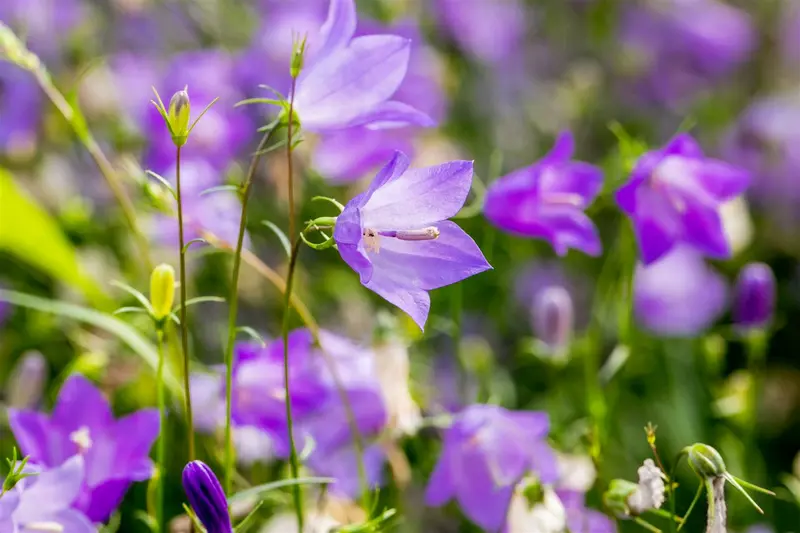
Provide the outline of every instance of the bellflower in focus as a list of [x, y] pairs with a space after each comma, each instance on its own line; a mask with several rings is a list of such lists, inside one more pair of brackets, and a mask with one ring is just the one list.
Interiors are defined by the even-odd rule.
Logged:
[[543, 158], [531, 166], [516, 171], [493, 182], [487, 190], [484, 207], [484, 213], [487, 219], [500, 229], [516, 235], [548, 240], [558, 255], [565, 255], [571, 247], [593, 256], [600, 255], [602, 247], [596, 227], [584, 212], [598, 194], [602, 186], [602, 170], [590, 164], [571, 160], [574, 152], [574, 140], [570, 132], [565, 132], [560, 135], [551, 151]]
[[227, 500], [218, 479], [212, 470], [205, 463], [196, 460], [187, 464], [183, 471], [182, 480], [184, 489], [190, 504], [196, 515], [208, 533], [232, 533], [233, 530], [228, 510]]
[[739, 326], [749, 329], [758, 329], [766, 327], [773, 317], [776, 294], [776, 284], [775, 277], [770, 267], [763, 263], [750, 263], [739, 273], [734, 293], [733, 314], [734, 322]]
[[361, 283], [410, 315], [420, 328], [424, 328], [430, 306], [428, 291], [454, 283], [491, 268], [474, 241], [454, 223], [448, 220], [461, 209], [471, 188], [473, 165], [471, 161], [455, 161], [431, 167], [409, 170], [409, 159], [403, 154], [398, 152], [377, 175], [368, 189], [348, 202], [336, 223], [334, 237], [343, 260], [360, 275]]
[[81, 533], [96, 533], [97, 529], [81, 512], [71, 508], [80, 494], [85, 474], [83, 457], [73, 456], [58, 467], [46, 470], [30, 464], [26, 465], [22, 472], [32, 475], [21, 480], [9, 491], [0, 498], [0, 531], [9, 533], [46, 532]]
[[148, 455], [151, 447], [159, 432], [159, 415], [156, 409], [145, 409], [116, 420], [106, 399], [84, 376], [73, 375], [62, 385], [54, 410], [50, 416], [37, 412], [9, 409], [9, 425], [24, 455], [30, 456], [32, 462], [51, 468], [58, 467], [77, 454], [82, 455], [85, 463], [85, 476], [80, 494], [72, 506], [83, 512], [94, 522], [105, 521], [118, 506], [132, 482], [148, 480], [153, 475], [153, 464]]
[[617, 204], [632, 220], [644, 265], [650, 265], [663, 257], [681, 241], [712, 258], [727, 258], [731, 253], [719, 213], [720, 205], [744, 192], [749, 183], [749, 174], [744, 170], [721, 161], [705, 157], [696, 141], [687, 134], [679, 134], [662, 149], [647, 152], [639, 159], [629, 181], [616, 192]]
[[331, 0], [327, 18], [319, 32], [319, 37], [309, 42], [307, 63], [298, 79], [294, 99], [295, 110], [305, 130], [316, 132], [335, 130], [356, 126], [369, 126], [375, 128], [397, 127], [407, 125], [432, 126], [433, 122], [427, 115], [407, 104], [392, 99], [405, 77], [409, 62], [411, 46], [409, 40], [393, 35], [370, 35], [353, 38], [357, 23], [357, 15], [354, 0]]
[[510, 411], [498, 406], [475, 404], [456, 415], [452, 426], [445, 431], [442, 453], [427, 486], [425, 500], [428, 505], [441, 506], [451, 499], [457, 499], [465, 515], [485, 530], [496, 532], [503, 526], [511, 501], [515, 486], [529, 471], [535, 471], [542, 483], [554, 482], [558, 476], [556, 457], [545, 440], [549, 430], [549, 421], [546, 412]]

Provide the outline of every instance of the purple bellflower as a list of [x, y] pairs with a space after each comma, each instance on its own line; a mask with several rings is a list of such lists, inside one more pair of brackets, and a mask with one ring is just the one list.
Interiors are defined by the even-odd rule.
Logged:
[[590, 164], [571, 160], [574, 150], [574, 139], [570, 132], [565, 132], [559, 136], [553, 149], [541, 160], [529, 167], [518, 170], [492, 183], [486, 194], [484, 213], [487, 219], [502, 230], [521, 236], [545, 239], [550, 242], [557, 254], [565, 255], [570, 248], [577, 249], [595, 257], [601, 253], [602, 247], [596, 227], [584, 212], [600, 191], [602, 184], [602, 170]]
[[431, 306], [428, 291], [454, 283], [491, 268], [474, 241], [453, 222], [447, 220], [461, 209], [471, 188], [473, 165], [471, 161], [455, 161], [431, 167], [409, 170], [409, 159], [398, 151], [377, 175], [368, 189], [348, 202], [336, 223], [334, 237], [343, 260], [360, 275], [361, 283], [407, 313], [423, 329]]
[[392, 99], [406, 76], [411, 52], [410, 40], [394, 35], [371, 35], [352, 38], [356, 32], [357, 16], [354, 0], [331, 0], [327, 18], [319, 32], [319, 38], [309, 41], [306, 65], [298, 79], [294, 100], [295, 109], [304, 129], [308, 131], [323, 132], [357, 126], [368, 126], [375, 129], [397, 127], [408, 125], [433, 126], [433, 121], [429, 116], [409, 105]]
[[649, 265], [664, 257], [677, 243], [682, 242], [713, 258], [728, 258], [731, 253], [719, 213], [720, 204], [742, 194], [749, 184], [749, 174], [744, 170], [721, 161], [705, 157], [696, 141], [687, 134], [679, 134], [663, 148], [645, 153], [638, 161], [628, 182], [617, 191], [616, 200], [621, 209], [632, 219], [643, 263]]
[[182, 480], [184, 489], [190, 504], [196, 515], [208, 533], [232, 533], [233, 531], [226, 498], [218, 479], [210, 467], [200, 461], [192, 461], [183, 469]]
[[557, 494], [565, 508], [568, 528], [571, 533], [616, 533], [617, 529], [615, 521], [603, 513], [586, 507], [585, 504], [585, 494], [582, 492], [574, 491], [558, 490]]
[[509, 411], [498, 406], [477, 404], [468, 407], [454, 418], [454, 424], [445, 431], [442, 453], [427, 486], [425, 500], [428, 505], [441, 506], [451, 499], [457, 499], [465, 515], [486, 531], [499, 532], [505, 521], [515, 486], [528, 472], [535, 471], [543, 483], [555, 482], [558, 477], [556, 457], [545, 440], [549, 430], [549, 420], [546, 413], [527, 411]]
[[773, 316], [776, 296], [776, 283], [774, 274], [770, 267], [763, 263], [750, 263], [743, 268], [739, 275], [734, 292], [733, 317], [736, 324], [742, 328], [751, 329], [758, 329], [763, 328], [769, 324]]
[[32, 74], [8, 62], [2, 61], [0, 65], [0, 116], [4, 117], [0, 123], [0, 154], [12, 158], [26, 159], [31, 156], [36, 149], [38, 134], [41, 118], [42, 94]]
[[637, 264], [634, 279], [633, 297], [635, 317], [646, 328], [658, 334], [668, 336], [694, 336], [706, 329], [725, 311], [728, 295], [728, 288], [724, 279], [706, 264], [702, 256], [692, 249], [682, 246], [674, 250], [658, 262], [651, 265]]
[[21, 480], [0, 499], [0, 532], [6, 533], [45, 532], [50, 531], [66, 533], [96, 533], [97, 529], [82, 512], [71, 508], [80, 493], [85, 474], [83, 457], [75, 455], [60, 466], [47, 470], [42, 469], [35, 465], [27, 464], [23, 472], [31, 475]]
[[147, 455], [159, 432], [159, 415], [156, 409], [144, 409], [117, 420], [113, 415], [108, 402], [99, 391], [83, 376], [73, 375], [62, 385], [54, 410], [50, 416], [39, 412], [9, 409], [9, 424], [23, 454], [30, 456], [31, 461], [45, 467], [54, 468], [64, 464], [71, 456], [82, 455], [85, 463], [85, 475], [80, 494], [73, 504], [74, 508], [84, 512], [93, 522], [105, 521], [119, 505], [126, 491], [133, 482], [148, 480], [153, 474], [153, 463]]

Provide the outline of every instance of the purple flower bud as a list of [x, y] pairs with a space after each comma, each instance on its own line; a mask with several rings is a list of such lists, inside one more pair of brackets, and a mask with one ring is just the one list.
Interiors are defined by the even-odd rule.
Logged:
[[746, 328], [761, 328], [767, 325], [773, 317], [775, 301], [775, 277], [769, 266], [763, 263], [750, 263], [740, 273], [736, 285], [733, 315], [735, 323]]
[[47, 370], [47, 364], [42, 354], [35, 351], [31, 351], [24, 354], [15, 367], [9, 379], [7, 401], [12, 408], [28, 409], [37, 407], [41, 399]]
[[574, 306], [569, 292], [563, 286], [553, 285], [538, 293], [533, 303], [533, 330], [538, 339], [555, 352], [563, 352], [569, 343], [574, 329]]
[[209, 533], [232, 533], [232, 526], [228, 510], [227, 501], [223, 490], [215, 474], [205, 463], [196, 460], [187, 464], [183, 471], [183, 486], [191, 506], [198, 518]]

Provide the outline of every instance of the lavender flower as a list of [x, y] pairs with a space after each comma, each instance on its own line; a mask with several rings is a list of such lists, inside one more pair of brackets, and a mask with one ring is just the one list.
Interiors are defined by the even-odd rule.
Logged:
[[708, 327], [724, 312], [727, 301], [727, 285], [723, 278], [709, 267], [698, 253], [688, 247], [679, 247], [658, 262], [649, 266], [640, 264], [636, 268], [634, 283], [634, 312], [639, 322], [648, 329], [658, 334], [672, 336], [694, 336]]
[[773, 316], [776, 296], [775, 277], [769, 266], [763, 263], [749, 263], [739, 274], [734, 294], [733, 317], [736, 324], [744, 328], [760, 329], [768, 325]]
[[744, 170], [715, 159], [705, 158], [695, 140], [687, 134], [679, 134], [662, 149], [647, 152], [639, 159], [629, 181], [616, 192], [616, 200], [621, 209], [631, 217], [644, 264], [649, 265], [664, 257], [677, 243], [683, 242], [712, 258], [726, 258], [730, 256], [730, 247], [724, 232], [719, 213], [720, 204], [741, 194], [749, 185], [749, 174]]
[[529, 167], [518, 170], [492, 183], [486, 194], [484, 213], [487, 219], [502, 230], [521, 236], [545, 239], [550, 242], [557, 254], [564, 256], [571, 247], [591, 255], [600, 255], [602, 247], [597, 230], [591, 220], [583, 211], [590, 205], [602, 187], [602, 170], [587, 163], [571, 161], [574, 150], [574, 140], [570, 132], [565, 132], [560, 135], [551, 151], [541, 160]]
[[225, 494], [214, 472], [204, 463], [200, 461], [192, 461], [184, 468], [182, 478], [184, 490], [191, 506], [200, 521], [208, 533], [232, 533], [233, 529], [230, 518]]
[[4, 0], [0, 5], [0, 20], [4, 21], [17, 31], [22, 32], [26, 35], [26, 46], [48, 63], [56, 62], [63, 53], [65, 39], [78, 29], [81, 24], [89, 18], [89, 14], [86, 4], [80, 0]]
[[50, 416], [37, 412], [9, 409], [9, 423], [22, 452], [38, 464], [52, 468], [60, 466], [76, 454], [83, 455], [86, 467], [86, 474], [80, 494], [72, 506], [83, 512], [93, 521], [105, 521], [118, 506], [131, 483], [149, 479], [153, 472], [153, 462], [148, 458], [149, 451], [159, 432], [159, 415], [156, 409], [144, 409], [115, 421], [107, 400], [87, 379], [79, 375], [72, 375], [62, 386], [53, 412]]
[[454, 283], [491, 268], [473, 240], [454, 223], [445, 219], [455, 215], [463, 205], [470, 190], [472, 178], [472, 161], [457, 161], [420, 169], [408, 170], [410, 160], [398, 151], [385, 167], [378, 173], [367, 191], [352, 199], [339, 217], [333, 234], [342, 258], [360, 275], [361, 283], [410, 315], [420, 328], [424, 328], [430, 306], [428, 291]]
[[80, 494], [85, 475], [84, 462], [82, 456], [73, 456], [58, 467], [47, 470], [28, 463], [23, 471], [31, 475], [21, 480], [8, 492], [0, 498], [0, 531], [11, 533], [21, 532], [52, 531], [67, 533], [96, 533], [97, 529], [83, 513], [71, 508]]
[[509, 411], [498, 406], [475, 404], [456, 415], [453, 425], [445, 433], [441, 455], [428, 483], [425, 500], [428, 505], [440, 506], [453, 498], [457, 499], [465, 515], [482, 528], [498, 532], [505, 522], [515, 485], [532, 469], [543, 483], [555, 482], [558, 475], [555, 455], [544, 440], [550, 428], [547, 413], [527, 411]]
[[615, 523], [611, 518], [604, 514], [586, 507], [585, 504], [585, 494], [580, 492], [559, 490], [557, 493], [566, 511], [568, 530], [572, 533], [616, 533], [617, 529]]
[[41, 117], [42, 94], [32, 74], [8, 62], [0, 61], [0, 114], [3, 118], [0, 122], [0, 154], [5, 155], [11, 158], [26, 159], [34, 154]]
[[331, 0], [327, 18], [319, 32], [319, 39], [309, 42], [309, 56], [307, 64], [298, 80], [294, 99], [295, 109], [306, 131], [320, 132], [369, 125], [374, 128], [395, 127], [412, 124], [422, 126], [434, 125], [430, 117], [407, 104], [391, 99], [402, 83], [407, 71], [410, 55], [410, 42], [402, 37], [391, 35], [372, 35], [353, 38], [356, 29], [357, 17], [354, 0]]

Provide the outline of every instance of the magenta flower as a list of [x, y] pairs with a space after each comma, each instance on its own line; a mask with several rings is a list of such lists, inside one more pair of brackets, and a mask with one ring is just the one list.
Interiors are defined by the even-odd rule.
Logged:
[[775, 276], [771, 268], [763, 263], [750, 263], [743, 268], [738, 277], [734, 295], [733, 314], [734, 322], [739, 326], [746, 329], [758, 329], [766, 327], [771, 321], [773, 317], [776, 297], [776, 283]]
[[21, 480], [8, 492], [0, 498], [0, 531], [8, 533], [42, 531], [57, 531], [65, 533], [95, 533], [97, 529], [82, 512], [70, 508], [80, 495], [85, 473], [83, 457], [74, 456], [57, 467], [47, 470], [31, 464], [26, 465], [24, 472], [34, 474]]
[[159, 415], [156, 409], [141, 410], [118, 420], [114, 418], [108, 402], [99, 391], [84, 376], [72, 375], [62, 386], [53, 413], [49, 416], [38, 412], [9, 409], [9, 424], [23, 454], [30, 457], [32, 462], [51, 468], [58, 467], [75, 455], [82, 455], [85, 463], [85, 476], [80, 494], [72, 505], [96, 522], [105, 521], [118, 506], [132, 482], [148, 480], [153, 475], [153, 462], [148, 458], [149, 451], [159, 432]]
[[185, 466], [182, 476], [183, 487], [190, 504], [196, 515], [208, 533], [232, 533], [233, 531], [226, 498], [218, 479], [211, 468], [201, 461], [192, 461]]
[[471, 161], [455, 161], [431, 167], [409, 170], [409, 159], [397, 151], [387, 165], [378, 173], [367, 191], [353, 198], [339, 217], [334, 232], [334, 237], [343, 260], [360, 275], [361, 283], [407, 313], [423, 329], [431, 306], [428, 291], [454, 283], [491, 268], [474, 241], [454, 223], [448, 220], [461, 209], [471, 188], [473, 165]]
[[502, 230], [521, 236], [543, 239], [549, 241], [558, 255], [565, 255], [571, 247], [593, 256], [601, 254], [602, 245], [596, 228], [591, 220], [584, 212], [598, 194], [602, 186], [602, 170], [587, 163], [571, 160], [574, 150], [574, 141], [571, 133], [565, 132], [559, 136], [553, 149], [542, 159], [531, 166], [516, 171], [495, 181], [488, 189], [485, 200], [484, 213], [487, 219]]
[[629, 181], [616, 192], [616, 200], [621, 209], [632, 219], [643, 262], [648, 266], [661, 258], [681, 241], [712, 258], [726, 258], [730, 256], [730, 247], [724, 232], [719, 212], [720, 204], [743, 193], [749, 184], [749, 174], [744, 170], [721, 161], [704, 157], [700, 147], [689, 134], [679, 134], [662, 149], [647, 152], [639, 159]]
[[327, 19], [320, 30], [318, 39], [312, 39], [309, 44], [308, 61], [298, 80], [295, 95], [295, 109], [305, 130], [319, 132], [368, 125], [373, 128], [398, 127], [408, 125], [430, 126], [434, 123], [427, 115], [407, 104], [392, 99], [405, 78], [412, 48], [409, 40], [395, 35], [378, 34], [353, 38], [358, 23], [354, 0], [331, 0]]
[[468, 407], [456, 416], [453, 425], [445, 432], [442, 453], [427, 486], [425, 500], [428, 505], [441, 506], [451, 499], [457, 499], [465, 515], [486, 531], [498, 532], [504, 524], [515, 485], [530, 471], [536, 472], [543, 483], [555, 482], [558, 477], [556, 458], [545, 439], [549, 431], [549, 420], [546, 413], [529, 411], [509, 411], [498, 406], [477, 404]]

